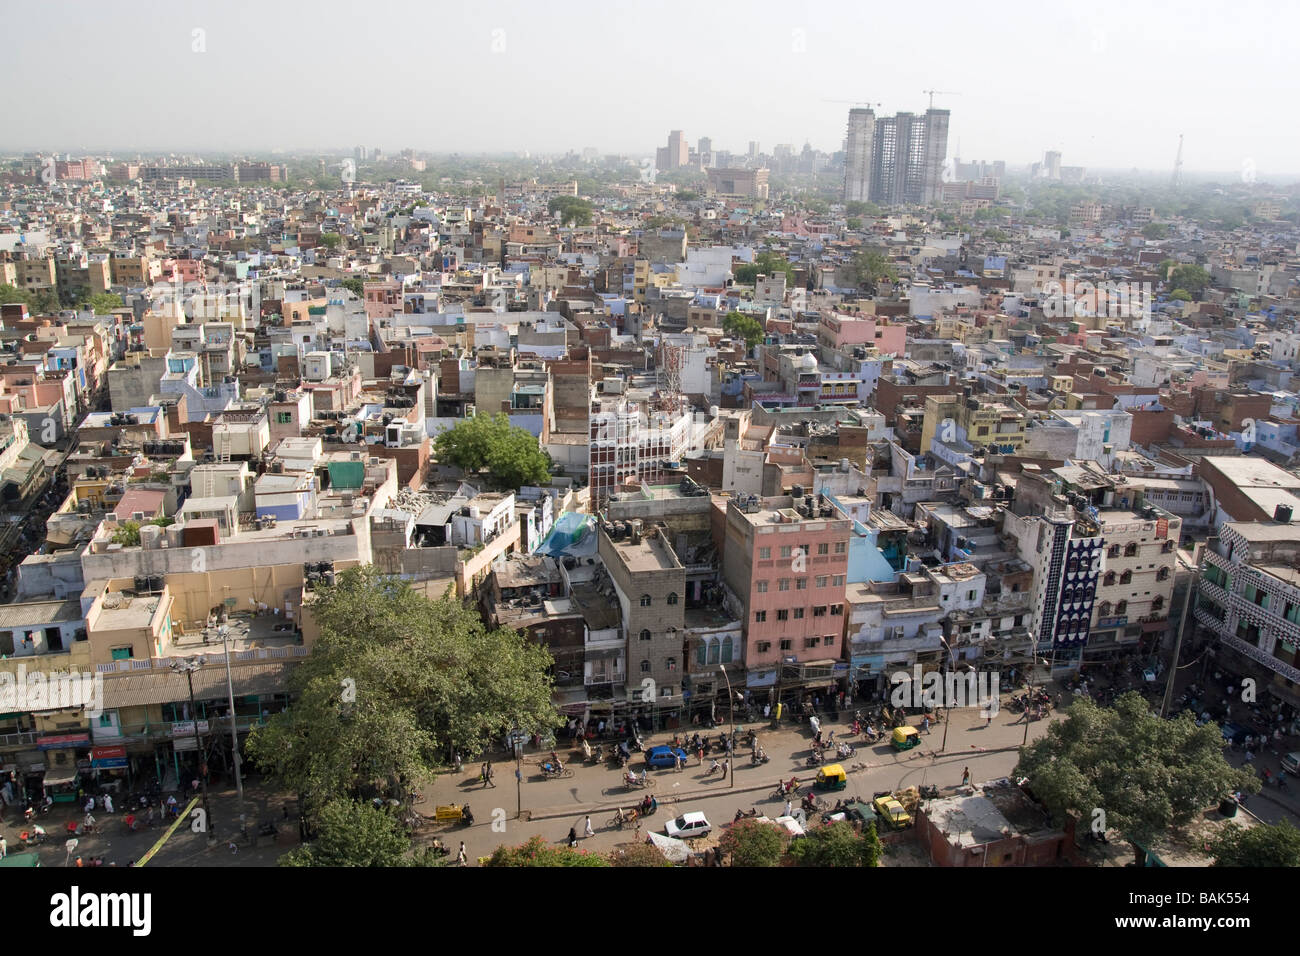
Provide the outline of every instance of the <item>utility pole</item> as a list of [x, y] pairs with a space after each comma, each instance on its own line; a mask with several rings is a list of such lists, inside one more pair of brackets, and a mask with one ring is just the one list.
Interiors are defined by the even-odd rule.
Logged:
[[1202, 569], [1202, 565], [1199, 561], [1195, 566], [1185, 594], [1174, 651], [1169, 667], [1169, 671], [1160, 713], [1162, 718], [1167, 717], [1170, 709], [1175, 679], [1183, 641], [1188, 628], [1190, 605], [1193, 592], [1197, 590]]
[[734, 788], [734, 782], [736, 730], [734, 715], [735, 710], [734, 703], [734, 696], [724, 664], [720, 664], [719, 669], [723, 675], [727, 685], [729, 702], [729, 718], [731, 725], [731, 746], [728, 754], [729, 788]]
[[237, 790], [239, 817], [241, 834], [247, 836], [245, 809], [238, 736], [235, 713], [235, 708], [228, 641], [227, 627], [223, 625], [220, 629], [225, 659], [233, 763]]
[[197, 711], [192, 682], [193, 673], [202, 666], [202, 661], [199, 657], [181, 661], [173, 661], [170, 666], [174, 672], [186, 674], [191, 707], [190, 711], [193, 722], [196, 757], [201, 788], [205, 828], [209, 845], [215, 844], [214, 822], [210, 812], [203, 754], [198, 727]]

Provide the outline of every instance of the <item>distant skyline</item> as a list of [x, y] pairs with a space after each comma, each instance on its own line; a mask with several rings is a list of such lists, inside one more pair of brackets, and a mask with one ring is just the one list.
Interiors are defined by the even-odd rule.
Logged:
[[778, 142], [832, 152], [842, 148], [850, 101], [860, 100], [882, 113], [925, 112], [927, 87], [946, 91], [933, 104], [951, 111], [948, 157], [1026, 166], [1050, 149], [1062, 151], [1062, 164], [1093, 169], [1171, 171], [1182, 133], [1184, 171], [1281, 179], [1300, 174], [1300, 133], [1283, 107], [1300, 89], [1290, 47], [1300, 25], [1300, 9], [1260, 3], [1097, 2], [1085, 9], [1013, 0], [993, 8], [943, 2], [924, 8], [836, 1], [796, 6], [764, 0], [700, 4], [669, 0], [649, 8], [621, 0], [550, 5], [492, 0], [463, 5], [375, 0], [361, 7], [325, 0], [306, 8], [277, 2], [141, 2], [129, 8], [51, 1], [10, 7], [5, 23], [13, 43], [2, 69], [7, 111], [0, 151], [243, 152], [337, 150], [349, 144], [449, 153], [597, 151], [644, 156], [681, 128], [692, 145], [707, 135], [716, 149], [742, 153], [753, 139], [769, 154]]

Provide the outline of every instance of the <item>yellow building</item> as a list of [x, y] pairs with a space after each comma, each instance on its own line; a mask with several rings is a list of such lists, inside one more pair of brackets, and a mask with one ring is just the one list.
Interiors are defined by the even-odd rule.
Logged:
[[945, 442], [964, 440], [972, 446], [993, 448], [1000, 451], [1007, 447], [1017, 453], [1024, 444], [1026, 425], [1025, 415], [1006, 404], [953, 395], [927, 396], [920, 447], [922, 454], [928, 452], [935, 438]]

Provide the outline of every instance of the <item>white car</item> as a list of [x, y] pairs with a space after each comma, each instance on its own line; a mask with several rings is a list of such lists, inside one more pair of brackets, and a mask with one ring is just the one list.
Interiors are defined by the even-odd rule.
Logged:
[[706, 835], [711, 832], [712, 827], [703, 812], [690, 812], [668, 821], [665, 827], [666, 836], [682, 839], [689, 839]]

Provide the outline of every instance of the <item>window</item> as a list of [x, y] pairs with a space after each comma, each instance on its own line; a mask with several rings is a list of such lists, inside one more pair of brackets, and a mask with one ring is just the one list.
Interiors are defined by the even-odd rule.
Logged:
[[1164, 597], [1158, 595], [1153, 599], [1151, 607], [1152, 611], [1155, 612], [1162, 610], [1164, 602]]
[[640, 670], [642, 673], [646, 673], [650, 672], [651, 668], [651, 664], [649, 660], [642, 660], [640, 663]]
[[827, 555], [829, 552], [829, 543], [820, 543], [817, 547], [817, 555]]
[[760, 653], [765, 653], [770, 651], [771, 647], [771, 641], [760, 641], [756, 643], [756, 651]]
[[113, 724], [113, 714], [106, 712], [102, 712], [99, 717], [99, 727], [111, 727]]
[[786, 591], [790, 590], [790, 579], [780, 579], [778, 583], [778, 591]]
[[835, 542], [835, 547], [834, 554], [844, 554], [846, 551], [846, 542]]
[[816, 617], [826, 616], [827, 612], [827, 606], [815, 606], [813, 609], [813, 616]]
[[808, 583], [808, 578], [801, 578], [796, 580], [796, 590], [806, 590]]
[[1112, 608], [1111, 602], [1106, 601], [1102, 601], [1098, 608], [1099, 617], [1104, 618], [1110, 616]]
[[779, 646], [781, 651], [788, 651], [792, 649], [793, 641], [790, 639], [782, 639]]
[[836, 575], [832, 577], [832, 582], [833, 586], [838, 587], [842, 587], [845, 583], [845, 575]]
[[783, 546], [780, 550], [780, 554], [781, 558], [790, 558], [792, 551], [792, 546]]
[[972, 601], [976, 599], [977, 591], [973, 589], [967, 591], [967, 600]]
[[1158, 581], [1164, 581], [1168, 579], [1170, 575], [1170, 569], [1167, 567], [1161, 567], [1157, 572], [1156, 577]]
[[643, 641], [648, 641], [652, 639], [651, 631], [647, 629], [640, 630], [639, 639]]
[[111, 660], [130, 660], [133, 656], [133, 647], [113, 648], [111, 654]]
[[702, 668], [706, 666], [707, 662], [707, 656], [712, 648], [711, 642], [701, 640], [696, 649], [696, 662], [698, 667]]
[[759, 556], [760, 560], [767, 560], [771, 559], [771, 547], [763, 547], [759, 549]]
[[763, 610], [755, 612], [755, 623], [762, 623], [766, 622], [766, 610]]
[[1138, 555], [1138, 544], [1131, 542], [1124, 547], [1124, 556], [1129, 557]]
[[676, 659], [672, 657], [668, 657], [665, 662], [666, 670], [671, 671], [675, 671], [677, 667]]
[[[721, 643], [721, 663], [726, 664], [732, 662], [733, 656], [733, 641], [730, 635], [724, 637]], [[762, 642], [769, 648], [770, 648], [770, 642]]]
[[836, 640], [835, 635], [828, 635], [823, 638], [823, 644], [828, 648], [835, 646]]
[[1107, 557], [1114, 558], [1120, 555], [1120, 545], [1111, 545], [1107, 550]]
[[276, 412], [276, 424], [288, 424], [292, 423], [293, 417], [292, 413], [286, 412]]
[[1116, 574], [1112, 571], [1108, 571], [1103, 578], [1103, 586], [1107, 587], [1112, 586], [1116, 583]]
[[1126, 570], [1120, 575], [1119, 582], [1122, 585], [1131, 583], [1132, 579], [1132, 573], [1130, 570]]
[[643, 594], [640, 599], [640, 607], [647, 607], [651, 606], [651, 596], [647, 594]]
[[832, 616], [842, 616], [843, 612], [843, 605], [841, 604], [830, 605], [830, 612]]
[[793, 618], [797, 620], [804, 618], [804, 608], [797, 608], [793, 609]]
[[768, 593], [768, 580], [760, 580], [756, 582], [756, 589], [757, 593]]
[[827, 586], [828, 578], [827, 576], [816, 576], [815, 586], [818, 588], [824, 588]]
[[667, 597], [667, 605], [674, 605], [678, 604], [678, 596], [676, 592], [670, 592]]
[[809, 638], [805, 638], [804, 643], [804, 648], [815, 648], [819, 646], [820, 642], [820, 638], [816, 637], [811, 637]]
[[1125, 615], [1127, 612], [1127, 600], [1120, 600], [1115, 607], [1115, 611], [1117, 615]]
[[1170, 540], [1166, 540], [1162, 546], [1161, 553], [1171, 553], [1174, 549], [1175, 545], [1174, 541]]
[[789, 611], [786, 609], [781, 609], [777, 611], [777, 621], [784, 621], [788, 620]]

